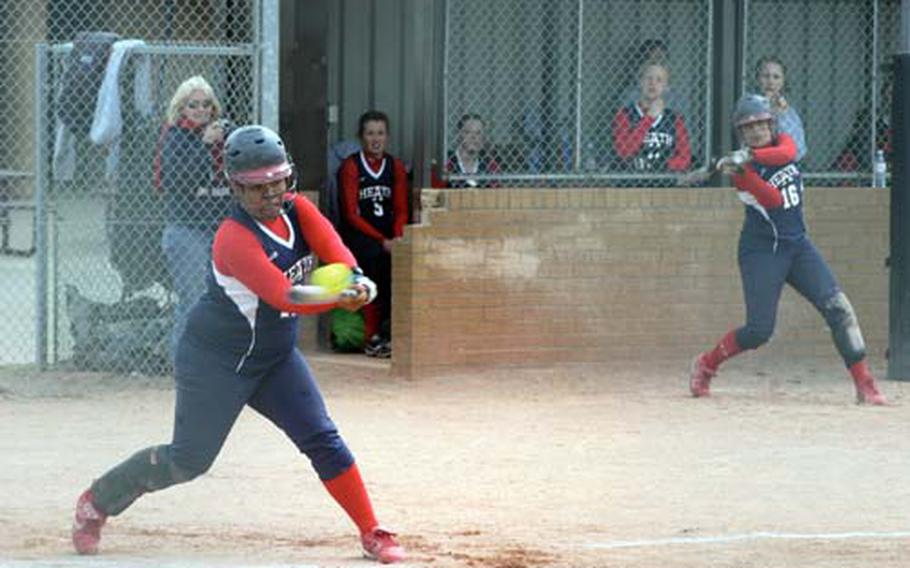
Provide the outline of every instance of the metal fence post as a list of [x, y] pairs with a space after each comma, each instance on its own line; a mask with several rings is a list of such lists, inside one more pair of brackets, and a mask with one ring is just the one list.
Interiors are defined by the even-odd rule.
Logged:
[[259, 76], [256, 84], [260, 86], [258, 95], [259, 115], [261, 124], [275, 131], [279, 131], [279, 34], [279, 10], [278, 0], [260, 0], [261, 4], [259, 23], [256, 30], [260, 47], [258, 60], [259, 64]]
[[35, 361], [40, 369], [44, 370], [47, 365], [47, 302], [48, 298], [47, 263], [48, 250], [47, 243], [47, 218], [46, 213], [47, 123], [45, 112], [48, 107], [44, 104], [46, 95], [48, 51], [47, 44], [40, 43], [35, 46], [35, 84], [34, 88], [35, 130], [35, 160], [34, 169], [35, 191], [35, 213], [34, 224], [36, 257], [35, 338], [36, 342]]
[[893, 173], [890, 186], [890, 209], [889, 304], [889, 351], [887, 379], [910, 381], [910, 285], [907, 264], [910, 257], [910, 244], [907, 239], [910, 228], [910, 204], [907, 187], [910, 177], [907, 170], [910, 165], [910, 97], [910, 27], [910, 0], [903, 0], [900, 51], [894, 58], [894, 91], [892, 116], [893, 140]]

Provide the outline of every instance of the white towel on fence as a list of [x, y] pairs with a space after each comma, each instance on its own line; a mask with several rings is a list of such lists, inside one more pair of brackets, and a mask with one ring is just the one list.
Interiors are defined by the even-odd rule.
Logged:
[[[93, 144], [108, 146], [108, 155], [106, 161], [106, 177], [110, 180], [115, 179], [119, 160], [123, 121], [119, 82], [121, 70], [135, 49], [146, 45], [143, 40], [128, 39], [115, 42], [112, 47], [96, 102], [89, 138]], [[74, 177], [76, 160], [75, 141], [67, 126], [58, 120], [55, 139], [54, 164], [55, 177], [59, 180], [70, 180]], [[151, 60], [149, 54], [141, 54], [135, 68], [133, 106], [137, 113], [145, 119], [153, 115], [154, 109], [151, 90]], [[72, 47], [71, 43], [65, 45]]]

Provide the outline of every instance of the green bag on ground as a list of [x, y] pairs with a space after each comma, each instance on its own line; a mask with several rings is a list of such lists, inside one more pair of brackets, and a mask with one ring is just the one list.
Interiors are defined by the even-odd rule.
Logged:
[[362, 311], [352, 312], [338, 308], [330, 310], [330, 339], [332, 349], [337, 352], [359, 352], [363, 351], [365, 329]]

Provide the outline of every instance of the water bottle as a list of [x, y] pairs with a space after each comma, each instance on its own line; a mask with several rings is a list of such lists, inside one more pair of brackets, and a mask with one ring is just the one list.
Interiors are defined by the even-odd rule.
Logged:
[[883, 150], [880, 149], [876, 151], [873, 167], [873, 187], [878, 188], [882, 188], [886, 187], [887, 167], [887, 163], [886, 163]]
[[594, 144], [589, 142], [586, 146], [585, 149], [584, 170], [590, 172], [596, 171], [598, 167]]

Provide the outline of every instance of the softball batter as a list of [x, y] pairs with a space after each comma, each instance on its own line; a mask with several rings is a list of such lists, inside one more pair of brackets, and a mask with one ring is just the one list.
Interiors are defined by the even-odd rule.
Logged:
[[82, 554], [96, 554], [101, 530], [108, 517], [118, 515], [142, 495], [196, 478], [210, 468], [243, 406], [248, 405], [278, 426], [310, 461], [328, 491], [358, 527], [365, 554], [386, 564], [403, 560], [405, 555], [394, 534], [380, 528], [354, 458], [331, 420], [315, 380], [301, 353], [296, 348], [298, 314], [322, 312], [337, 306], [354, 312], [376, 297], [376, 285], [361, 274], [355, 276], [350, 297], [345, 295], [334, 304], [299, 305], [291, 301], [293, 287], [314, 268], [316, 257], [327, 263], [341, 262], [355, 268], [355, 260], [326, 218], [304, 197], [287, 192], [293, 170], [280, 137], [265, 127], [254, 125], [235, 130], [225, 142], [225, 168], [236, 202], [215, 235], [206, 292], [191, 310], [175, 359], [176, 405], [173, 440], [168, 444], [144, 448], [100, 477], [77, 500], [72, 536], [75, 549]]
[[774, 116], [764, 97], [746, 96], [737, 103], [731, 118], [744, 148], [722, 159], [718, 167], [731, 174], [739, 196], [746, 206], [745, 218], [739, 241], [738, 258], [747, 312], [745, 325], [726, 334], [714, 348], [697, 356], [691, 370], [690, 389], [694, 397], [709, 396], [711, 380], [721, 363], [745, 350], [755, 349], [768, 341], [774, 330], [777, 309], [783, 285], [789, 283], [820, 312], [830, 328], [834, 343], [854, 381], [858, 403], [886, 405], [887, 399], [879, 391], [867, 364], [864, 340], [854, 311], [827, 264], [808, 237], [803, 216], [803, 185], [800, 170], [795, 162], [797, 149], [791, 136], [778, 132]]

